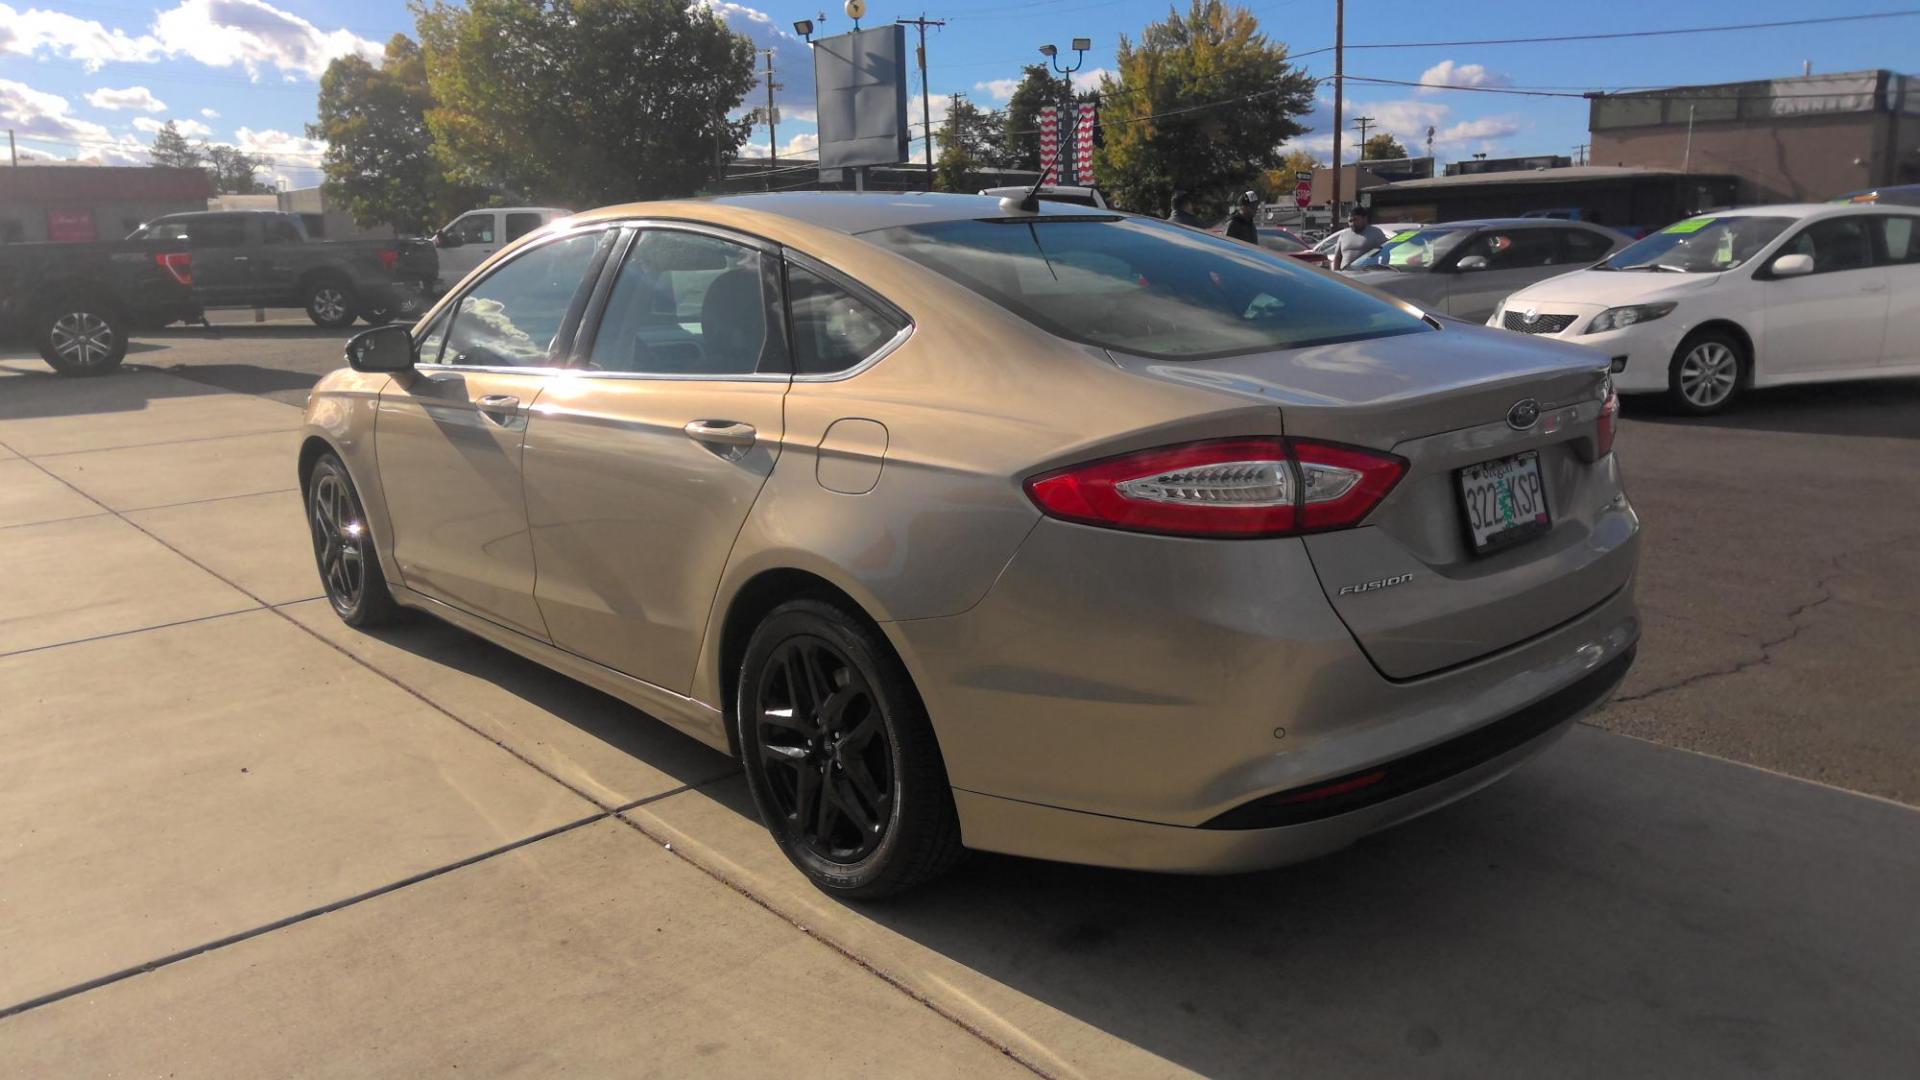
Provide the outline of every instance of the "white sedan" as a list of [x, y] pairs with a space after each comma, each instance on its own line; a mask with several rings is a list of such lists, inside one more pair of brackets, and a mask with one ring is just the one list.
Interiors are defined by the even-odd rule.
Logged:
[[1920, 375], [1920, 209], [1891, 206], [1797, 204], [1714, 211], [1674, 223], [1588, 269], [1556, 277], [1515, 292], [1495, 310], [1487, 325], [1525, 333], [1548, 335], [1601, 350], [1611, 358], [1615, 387], [1622, 393], [1664, 393], [1675, 408], [1690, 415], [1720, 412], [1751, 386]]

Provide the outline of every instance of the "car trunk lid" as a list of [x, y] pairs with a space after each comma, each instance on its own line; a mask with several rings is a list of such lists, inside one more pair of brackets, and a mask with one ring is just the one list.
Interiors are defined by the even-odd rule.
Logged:
[[[1605, 358], [1582, 348], [1449, 323], [1442, 331], [1207, 361], [1153, 362], [1116, 356], [1116, 363], [1144, 375], [1258, 397], [1279, 405], [1286, 435], [1392, 452], [1408, 461], [1407, 474], [1359, 527], [1309, 536], [1304, 540], [1329, 601], [1380, 671], [1393, 679], [1415, 678], [1498, 651], [1562, 624], [1617, 593], [1631, 575], [1637, 526], [1625, 500], [1613, 456], [1598, 454], [1597, 429], [1606, 377]], [[1535, 455], [1550, 521], [1545, 531], [1497, 550], [1476, 551], [1469, 534], [1460, 470], [1522, 454]]]

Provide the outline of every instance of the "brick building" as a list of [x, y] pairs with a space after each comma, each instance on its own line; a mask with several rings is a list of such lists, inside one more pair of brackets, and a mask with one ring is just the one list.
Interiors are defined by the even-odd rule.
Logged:
[[132, 166], [50, 165], [31, 163], [0, 169], [0, 243], [45, 240], [79, 242], [121, 238], [152, 218], [168, 213], [206, 209], [212, 187], [208, 174], [199, 169]]

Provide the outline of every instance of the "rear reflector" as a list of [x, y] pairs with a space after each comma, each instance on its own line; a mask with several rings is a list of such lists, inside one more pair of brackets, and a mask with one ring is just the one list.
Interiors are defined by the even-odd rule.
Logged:
[[1616, 435], [1620, 405], [1617, 393], [1609, 386], [1597, 421], [1596, 432], [1597, 456], [1603, 458], [1613, 450]]
[[190, 286], [194, 283], [191, 266], [192, 257], [190, 252], [172, 252], [170, 253], [156, 253], [154, 257], [156, 264], [165, 270], [181, 285]]
[[1047, 473], [1027, 481], [1028, 495], [1043, 512], [1064, 520], [1124, 530], [1195, 537], [1236, 538], [1280, 536], [1352, 526], [1371, 512], [1405, 473], [1407, 462], [1395, 456], [1345, 446], [1274, 437], [1248, 437], [1204, 441], [1140, 451]]
[[383, 249], [378, 252], [378, 257], [383, 269], [389, 272], [393, 271], [397, 265], [400, 252], [396, 249]]

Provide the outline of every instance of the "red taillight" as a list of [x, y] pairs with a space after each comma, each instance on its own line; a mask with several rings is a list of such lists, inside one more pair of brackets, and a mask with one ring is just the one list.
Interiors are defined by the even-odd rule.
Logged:
[[1596, 426], [1597, 457], [1604, 457], [1613, 450], [1617, 429], [1620, 404], [1617, 393], [1609, 387]]
[[1044, 513], [1061, 519], [1126, 530], [1196, 537], [1265, 537], [1341, 528], [1357, 524], [1384, 498], [1405, 472], [1406, 462], [1398, 457], [1355, 448], [1295, 439], [1253, 437], [1212, 440], [1141, 451], [1044, 474], [1026, 482], [1028, 494]]
[[193, 285], [193, 276], [191, 267], [192, 257], [190, 252], [172, 252], [168, 253], [156, 253], [154, 257], [156, 264], [165, 270], [181, 285], [188, 286]]
[[380, 262], [384, 270], [391, 272], [396, 268], [400, 254], [397, 249], [382, 249], [377, 253]]

